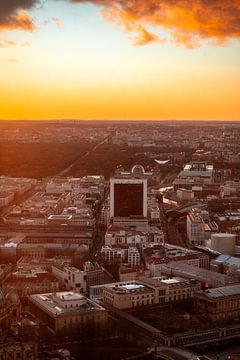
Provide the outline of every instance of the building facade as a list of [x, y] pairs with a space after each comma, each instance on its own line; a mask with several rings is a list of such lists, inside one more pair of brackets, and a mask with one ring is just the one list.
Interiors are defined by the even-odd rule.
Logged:
[[228, 320], [232, 319], [239, 318], [240, 314], [240, 284], [235, 284], [237, 285], [226, 286], [209, 290], [195, 294], [195, 305], [196, 309], [201, 310], [207, 316], [210, 321], [217, 321]]
[[73, 291], [69, 291], [67, 292], [62, 292], [42, 294], [32, 295], [30, 297], [30, 311], [56, 333], [64, 333], [70, 335], [72, 331], [77, 331], [78, 334], [87, 329], [91, 324], [92, 329], [100, 331], [101, 327], [105, 326], [108, 318], [107, 311], [101, 306], [82, 295]]

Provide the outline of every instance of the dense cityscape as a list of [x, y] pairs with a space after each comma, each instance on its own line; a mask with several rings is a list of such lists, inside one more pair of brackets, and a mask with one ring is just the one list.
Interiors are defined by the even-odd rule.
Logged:
[[13, 122], [2, 121], [0, 125], [1, 148], [0, 163], [0, 274], [1, 281], [0, 298], [0, 359], [70, 359], [74, 360], [83, 359], [156, 359], [235, 360], [240, 358], [240, 349], [234, 350], [239, 343], [240, 330], [240, 125], [236, 122], [185, 122], [167, 121], [157, 122], [77, 121]]
[[240, 86], [240, 0], [0, 0], [0, 360], [240, 360]]

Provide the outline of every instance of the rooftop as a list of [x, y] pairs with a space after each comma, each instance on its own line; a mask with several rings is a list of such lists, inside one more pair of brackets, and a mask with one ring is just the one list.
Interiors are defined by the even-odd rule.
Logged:
[[167, 285], [178, 284], [179, 282], [179, 280], [175, 279], [165, 279], [167, 280], [163, 280], [160, 282], [167, 284]]
[[34, 303], [48, 313], [53, 317], [65, 316], [73, 314], [90, 313], [94, 311], [106, 311], [103, 307], [97, 304], [83, 295], [73, 291], [69, 291], [65, 292], [61, 292], [31, 295], [29, 300]]
[[215, 262], [229, 264], [227, 265], [232, 265], [238, 267], [240, 267], [240, 258], [230, 256], [226, 255], [222, 255], [218, 256], [215, 260]]
[[135, 282], [128, 282], [113, 284], [107, 284], [105, 287], [109, 290], [115, 293], [122, 294], [136, 293], [143, 292], [148, 292], [153, 290], [149, 287], [145, 285], [138, 283], [134, 281]]
[[221, 298], [231, 296], [239, 296], [240, 294], [240, 284], [236, 284], [236, 285], [220, 287], [221, 288], [210, 289], [204, 292], [205, 296], [212, 299]]

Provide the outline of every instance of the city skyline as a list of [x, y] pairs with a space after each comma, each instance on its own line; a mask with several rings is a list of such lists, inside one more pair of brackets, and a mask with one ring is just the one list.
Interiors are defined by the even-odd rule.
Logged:
[[13, 0], [0, 2], [0, 40], [1, 86], [0, 119], [13, 120], [52, 120], [56, 119], [115, 120], [240, 120], [240, 104], [238, 97], [240, 75], [239, 62], [240, 55], [239, 2], [235, 1], [228, 2], [224, 0], [210, 2], [202, 0], [194, 1], [158, 1], [120, 1], [59, 1]]

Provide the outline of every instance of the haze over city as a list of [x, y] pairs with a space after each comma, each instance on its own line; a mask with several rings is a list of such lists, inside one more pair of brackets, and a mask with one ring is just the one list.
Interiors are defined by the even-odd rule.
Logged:
[[218, 120], [239, 120], [240, 109], [239, 94], [240, 72], [239, 15], [240, 9], [239, 0], [206, 1], [202, 0], [192, 1], [140, 0], [136, 1], [108, 0], [76, 1], [36, 0], [2, 0], [0, 4], [0, 75], [1, 79], [0, 118], [10, 120], [48, 119], [159, 120], [183, 119]]
[[0, 0], [0, 360], [240, 360], [240, 65], [240, 0]]

